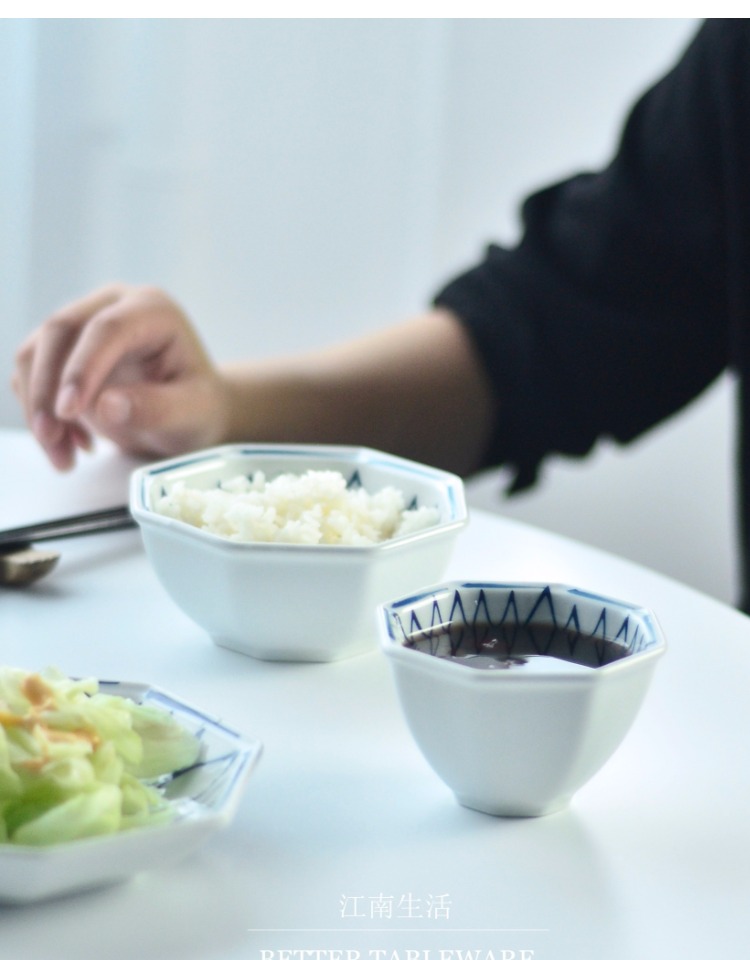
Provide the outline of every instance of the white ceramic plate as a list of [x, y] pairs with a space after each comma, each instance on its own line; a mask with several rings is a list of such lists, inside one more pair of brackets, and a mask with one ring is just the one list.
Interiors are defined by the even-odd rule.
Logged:
[[193, 768], [174, 777], [165, 788], [165, 794], [176, 804], [177, 814], [169, 823], [41, 848], [0, 844], [0, 903], [26, 903], [122, 881], [140, 872], [176, 861], [189, 854], [212, 833], [229, 823], [235, 812], [247, 779], [260, 756], [262, 747], [259, 741], [247, 740], [215, 719], [158, 689], [144, 684], [101, 681], [100, 692], [127, 697], [167, 711], [200, 739], [203, 746], [200, 762]]

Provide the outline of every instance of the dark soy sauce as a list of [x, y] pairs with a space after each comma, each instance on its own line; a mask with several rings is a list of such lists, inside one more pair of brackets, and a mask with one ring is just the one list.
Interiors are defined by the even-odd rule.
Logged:
[[411, 635], [405, 642], [406, 646], [436, 657], [453, 660], [467, 666], [480, 669], [521, 669], [541, 672], [567, 664], [573, 667], [597, 668], [628, 656], [629, 652], [626, 647], [612, 640], [588, 636], [575, 629], [561, 627], [548, 623], [528, 625], [492, 625], [480, 622], [470, 625], [453, 625], [427, 636], [423, 633]]

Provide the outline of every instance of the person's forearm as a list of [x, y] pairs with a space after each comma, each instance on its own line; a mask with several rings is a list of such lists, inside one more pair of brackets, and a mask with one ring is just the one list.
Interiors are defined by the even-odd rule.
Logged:
[[225, 365], [222, 370], [230, 395], [230, 416], [226, 439], [291, 442], [347, 443], [370, 446], [440, 466], [466, 476], [482, 465], [494, 418], [494, 398], [471, 340], [461, 323], [445, 311], [436, 311], [356, 340], [293, 358]]

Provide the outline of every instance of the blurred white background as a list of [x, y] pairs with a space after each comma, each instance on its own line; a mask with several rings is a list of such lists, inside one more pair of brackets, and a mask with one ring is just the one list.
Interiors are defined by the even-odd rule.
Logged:
[[[614, 149], [625, 112], [636, 95], [671, 65], [698, 26], [694, 19], [566, 20], [252, 20], [5, 20], [0, 21], [0, 54], [5, 82], [0, 86], [0, 246], [1, 359], [0, 425], [21, 425], [8, 383], [16, 344], [59, 304], [111, 279], [160, 284], [184, 303], [216, 359], [269, 354], [318, 345], [384, 325], [423, 308], [443, 281], [478, 257], [489, 240], [512, 242], [517, 235], [517, 205], [527, 192], [551, 180], [605, 163]], [[603, 444], [587, 461], [551, 461], [535, 491], [506, 501], [496, 471], [471, 483], [471, 501], [614, 550], [731, 601], [735, 596], [732, 472], [733, 386], [725, 377], [690, 409], [626, 450]]]

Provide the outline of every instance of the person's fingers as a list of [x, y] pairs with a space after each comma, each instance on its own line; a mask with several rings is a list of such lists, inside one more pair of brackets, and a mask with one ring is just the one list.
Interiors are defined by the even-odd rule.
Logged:
[[189, 447], [212, 435], [210, 427], [221, 407], [221, 380], [185, 314], [175, 302], [157, 288], [109, 285], [58, 310], [19, 347], [12, 384], [23, 406], [27, 421], [54, 465], [63, 470], [72, 467], [77, 450], [90, 448], [94, 433], [102, 433], [130, 452], [168, 453]]
[[92, 439], [84, 425], [76, 422], [66, 423], [59, 420], [49, 411], [42, 406], [35, 410], [29, 397], [28, 386], [31, 364], [31, 354], [28, 360], [19, 360], [11, 382], [13, 388], [21, 403], [29, 427], [53, 464], [60, 470], [71, 469], [75, 460], [75, 452], [77, 448], [87, 450], [91, 448]]
[[[163, 368], [164, 359], [170, 356], [170, 347], [181, 338], [185, 340], [186, 322], [178, 308], [159, 291], [144, 289], [133, 290], [114, 303], [106, 305], [85, 325], [69, 353], [61, 373], [55, 411], [57, 418], [72, 420], [94, 409], [103, 388], [114, 383], [151, 379], [163, 379], [167, 373]], [[182, 370], [177, 369], [168, 371], [171, 376], [179, 376]]]
[[34, 416], [33, 431], [38, 441], [54, 466], [60, 470], [69, 470], [75, 463], [75, 448], [70, 425], [58, 421], [43, 410], [41, 410]]
[[87, 449], [91, 447], [91, 437], [84, 425], [74, 421], [65, 424], [55, 416], [54, 408], [61, 370], [80, 329], [97, 309], [121, 295], [122, 287], [111, 285], [65, 306], [52, 315], [19, 346], [12, 378], [12, 386], [22, 406], [27, 423], [55, 466], [61, 469], [68, 469], [73, 465], [76, 448]]
[[25, 391], [28, 417], [31, 421], [35, 414], [42, 410], [54, 415], [62, 371], [83, 329], [100, 311], [123, 295], [123, 288], [114, 285], [95, 291], [89, 295], [63, 307], [50, 316], [40, 328], [19, 350], [19, 367], [25, 371]]

